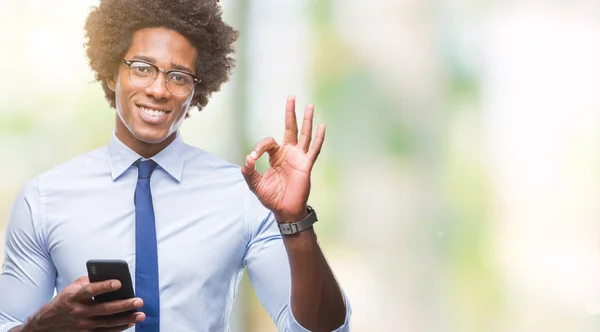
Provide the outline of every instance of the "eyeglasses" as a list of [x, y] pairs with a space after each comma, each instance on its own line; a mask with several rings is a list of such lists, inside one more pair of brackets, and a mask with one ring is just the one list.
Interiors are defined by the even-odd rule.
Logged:
[[129, 67], [129, 78], [131, 83], [137, 86], [143, 87], [147, 87], [153, 84], [159, 72], [165, 73], [166, 78], [165, 82], [166, 88], [171, 94], [178, 96], [184, 96], [190, 93], [194, 87], [194, 85], [201, 82], [200, 79], [190, 73], [177, 70], [167, 70], [160, 68], [153, 64], [138, 60], [123, 60], [121, 61]]

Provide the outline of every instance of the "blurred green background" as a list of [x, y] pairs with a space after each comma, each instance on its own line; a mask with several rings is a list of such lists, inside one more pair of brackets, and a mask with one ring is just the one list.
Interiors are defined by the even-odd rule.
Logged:
[[[242, 32], [237, 45], [237, 66], [231, 79], [201, 113], [194, 112], [181, 128], [184, 140], [239, 165], [254, 143], [266, 136], [282, 137], [285, 97], [296, 94], [299, 109], [310, 102], [316, 104], [316, 120], [328, 125], [324, 148], [314, 170], [311, 202], [322, 220], [316, 226], [322, 246], [353, 306], [352, 331], [597, 331], [600, 327], [600, 48], [600, 4], [596, 1], [565, 1], [379, 0], [363, 1], [319, 0], [259, 1], [223, 0], [225, 20]], [[79, 154], [106, 144], [114, 124], [114, 110], [110, 109], [87, 64], [83, 48], [83, 24], [90, 7], [98, 1], [0, 0], [0, 157], [0, 241], [17, 191], [32, 177]], [[233, 331], [276, 331], [245, 278], [232, 319]]]

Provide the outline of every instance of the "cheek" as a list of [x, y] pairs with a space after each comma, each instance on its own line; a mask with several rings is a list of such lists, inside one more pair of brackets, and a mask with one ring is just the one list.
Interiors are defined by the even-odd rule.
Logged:
[[136, 92], [135, 89], [137, 87], [132, 87], [129, 81], [127, 76], [119, 75], [116, 80], [115, 93], [115, 103], [118, 111], [121, 115], [131, 112], [129, 102], [131, 94]]
[[129, 105], [128, 101], [129, 101], [128, 95], [130, 90], [129, 89], [128, 82], [124, 82], [120, 79], [118, 77], [116, 81], [115, 92], [115, 102], [116, 112], [122, 123], [132, 132], [133, 127], [134, 117], [133, 112]]
[[121, 105], [123, 100], [124, 100], [124, 92], [125, 94], [124, 88], [126, 88], [126, 82], [122, 82], [122, 75], [118, 74], [118, 75], [115, 81], [116, 82], [115, 87], [115, 97], [116, 105], [119, 106]]
[[184, 119], [189, 110], [190, 106], [191, 103], [193, 98], [193, 94], [192, 94], [182, 102], [181, 106], [181, 110], [179, 115], [178, 116], [178, 120], [180, 119]]
[[176, 117], [173, 121], [172, 125], [172, 129], [177, 129], [182, 123], [185, 119], [186, 115], [189, 111], [189, 107], [191, 103], [192, 98], [190, 97], [184, 101], [181, 105], [180, 110]]
[[181, 110], [177, 115], [177, 116], [174, 120], [175, 125], [179, 125], [185, 118], [189, 108], [188, 109], [189, 104], [188, 106], [184, 106]]

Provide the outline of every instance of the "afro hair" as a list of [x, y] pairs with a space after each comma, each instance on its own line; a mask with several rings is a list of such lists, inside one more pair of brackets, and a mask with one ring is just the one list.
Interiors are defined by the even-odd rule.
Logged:
[[101, 0], [100, 4], [92, 9], [85, 24], [86, 52], [91, 67], [94, 71], [96, 80], [100, 82], [111, 107], [115, 108], [115, 92], [108, 88], [107, 79], [114, 77], [123, 57], [131, 46], [134, 33], [144, 28], [161, 27], [176, 31], [188, 39], [198, 52], [195, 64], [196, 74], [201, 80], [196, 86], [193, 98], [190, 106], [197, 106], [200, 110], [206, 105], [211, 94], [219, 90], [221, 85], [227, 81], [234, 66], [234, 49], [233, 45], [239, 33], [222, 20], [222, 12], [217, 0]]

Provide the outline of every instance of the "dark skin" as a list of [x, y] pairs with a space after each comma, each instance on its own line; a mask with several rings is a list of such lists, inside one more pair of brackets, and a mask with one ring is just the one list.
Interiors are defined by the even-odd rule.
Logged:
[[[155, 155], [171, 143], [176, 138], [176, 131], [184, 119], [192, 99], [193, 93], [183, 96], [172, 95], [167, 88], [164, 73], [159, 73], [153, 84], [145, 88], [133, 85], [130, 80], [128, 74], [129, 70], [127, 66], [121, 64], [117, 78], [108, 82], [109, 87], [116, 92], [116, 102], [117, 112], [115, 133], [119, 140], [145, 158], [149, 158]], [[196, 49], [179, 33], [162, 28], [163, 29], [144, 29], [135, 33], [131, 48], [123, 57], [128, 60], [144, 60], [165, 69], [178, 69], [194, 74], [195, 63], [197, 55]], [[167, 114], [156, 117], [148, 116], [142, 111], [142, 107], [160, 110], [166, 110]]]
[[[253, 191], [264, 206], [273, 212], [278, 223], [289, 223], [304, 219], [307, 215], [306, 206], [310, 191], [310, 173], [319, 154], [325, 137], [325, 125], [319, 125], [313, 142], [311, 143], [314, 106], [309, 104], [305, 110], [301, 129], [299, 135], [295, 114], [295, 98], [289, 96], [286, 105], [284, 144], [280, 145], [272, 138], [267, 138], [256, 144], [251, 154], [246, 157], [246, 163], [241, 169], [249, 188]], [[312, 227], [300, 233], [290, 236], [282, 236], [289, 260], [292, 280], [291, 307], [295, 318], [305, 328], [312, 331], [332, 331], [343, 324], [346, 313], [340, 289], [318, 243], [316, 234]], [[256, 171], [256, 160], [266, 152], [269, 157], [270, 168], [262, 175]]]
[[[301, 129], [299, 134], [295, 116], [295, 98], [289, 97], [286, 104], [285, 133], [281, 146], [272, 138], [267, 138], [256, 144], [241, 171], [249, 187], [264, 206], [273, 212], [278, 223], [297, 222], [307, 216], [306, 207], [310, 191], [310, 172], [320, 152], [325, 136], [325, 126], [321, 124], [312, 140], [314, 107], [310, 105], [306, 108]], [[114, 79], [107, 82], [110, 88], [116, 91], [117, 98], [116, 135], [127, 146], [145, 158], [150, 158], [170, 144], [176, 136], [177, 129], [185, 118], [193, 93], [186, 96], [174, 96], [166, 89], [164, 73], [159, 73], [154, 83], [146, 88], [133, 85], [129, 80], [127, 67], [122, 64]], [[310, 228], [296, 235], [282, 237], [290, 263], [292, 289], [291, 308], [295, 318], [302, 326], [312, 331], [332, 331], [343, 324], [346, 313], [341, 291], [318, 244], [316, 233]], [[143, 312], [123, 314], [129, 310], [142, 307], [143, 301], [138, 298], [101, 304], [91, 301], [93, 296], [111, 291], [121, 286], [118, 281], [90, 283], [87, 277], [81, 277], [65, 289], [30, 318], [26, 324], [10, 331], [122, 331], [145, 319]], [[132, 46], [123, 58], [130, 59], [142, 57], [163, 69], [189, 68], [192, 75], [197, 53], [196, 49], [179, 33], [163, 28], [152, 28], [138, 31], [134, 34]], [[270, 168], [262, 175], [255, 170], [256, 162], [264, 153], [268, 153]], [[142, 107], [168, 111], [157, 116], [145, 114]]]
[[66, 332], [95, 331], [113, 332], [125, 330], [144, 320], [146, 315], [142, 312], [130, 313], [124, 313], [130, 310], [138, 309], [143, 305], [143, 301], [138, 298], [116, 301], [108, 303], [95, 303], [91, 297], [118, 289], [122, 286], [118, 280], [109, 280], [102, 282], [90, 283], [88, 277], [80, 277], [72, 284], [68, 286], [51, 301], [42, 307], [32, 316], [28, 320], [25, 325], [15, 327], [9, 332], [19, 332], [36, 331], [45, 332], [62, 331]]

